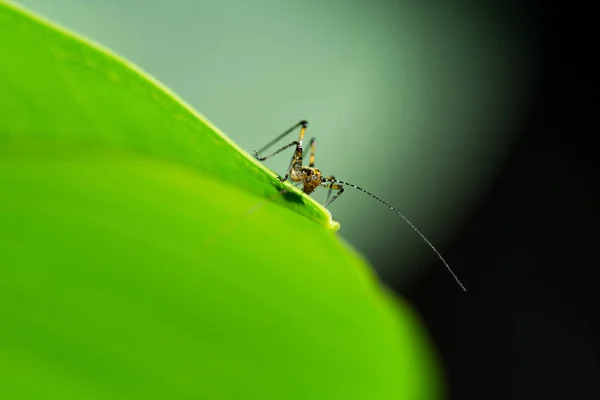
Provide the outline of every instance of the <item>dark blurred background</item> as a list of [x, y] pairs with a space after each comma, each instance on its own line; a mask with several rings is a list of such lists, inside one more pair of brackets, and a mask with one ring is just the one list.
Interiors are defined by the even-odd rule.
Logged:
[[531, 109], [517, 128], [518, 141], [491, 187], [473, 209], [470, 217], [441, 249], [459, 270], [471, 289], [470, 293], [461, 296], [448, 282], [448, 278], [441, 270], [430, 268], [426, 278], [404, 292], [419, 310], [442, 354], [453, 399], [583, 399], [600, 398], [600, 348], [598, 272], [597, 239], [598, 213], [597, 176], [598, 154], [592, 138], [598, 131], [598, 63], [594, 60], [597, 47], [595, 22], [591, 11], [577, 6], [545, 7], [529, 10], [529, 16], [539, 32], [541, 56]]
[[[577, 7], [537, 6], [532, 2], [460, 2], [451, 7], [439, 1], [419, 6], [392, 0], [344, 1], [74, 0], [20, 0], [22, 4], [117, 51], [166, 84], [245, 149], [251, 152], [300, 119], [310, 120], [309, 134], [320, 138], [316, 164], [327, 173], [373, 191], [404, 212], [440, 250], [470, 291], [463, 294], [431, 250], [393, 213], [365, 195], [349, 190], [329, 208], [341, 226], [340, 234], [365, 255], [388, 286], [407, 297], [421, 315], [441, 355], [452, 399], [527, 399], [600, 398], [598, 353], [597, 292], [598, 262], [594, 253], [596, 150], [588, 141], [598, 122], [596, 43], [592, 11]], [[283, 156], [267, 165], [280, 173], [290, 158]], [[325, 192], [314, 196], [322, 202]]]

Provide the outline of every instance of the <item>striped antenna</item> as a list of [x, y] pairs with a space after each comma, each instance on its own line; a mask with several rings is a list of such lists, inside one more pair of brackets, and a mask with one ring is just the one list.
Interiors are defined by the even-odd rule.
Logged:
[[328, 178], [324, 181], [329, 182], [336, 183], [352, 187], [363, 192], [382, 203], [400, 216], [422, 239], [436, 254], [446, 267], [447, 269], [461, 288], [466, 292], [467, 290], [460, 280], [440, 253], [426, 237], [415, 226], [398, 210], [377, 196], [370, 192], [362, 188], [350, 183], [342, 181], [332, 178]]

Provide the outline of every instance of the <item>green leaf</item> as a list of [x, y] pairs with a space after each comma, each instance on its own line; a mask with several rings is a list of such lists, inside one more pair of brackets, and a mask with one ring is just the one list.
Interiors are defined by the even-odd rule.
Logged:
[[274, 174], [248, 155], [167, 89], [121, 58], [10, 3], [0, 3], [0, 387], [4, 398], [86, 398], [337, 399], [437, 398], [440, 394], [439, 377], [431, 348], [410, 308], [381, 288], [364, 260], [334, 233], [338, 226], [324, 208], [291, 186], [279, 183]]

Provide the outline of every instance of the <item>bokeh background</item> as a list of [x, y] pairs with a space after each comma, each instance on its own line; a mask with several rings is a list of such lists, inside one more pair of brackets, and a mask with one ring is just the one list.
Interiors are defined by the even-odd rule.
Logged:
[[[388, 0], [357, 1], [129, 0], [19, 0], [21, 4], [116, 51], [168, 86], [250, 153], [302, 118], [310, 121], [308, 135], [318, 137], [317, 165], [324, 172], [366, 188], [400, 209], [436, 244], [471, 291], [463, 295], [434, 254], [394, 213], [364, 194], [350, 189], [329, 208], [342, 227], [340, 234], [368, 258], [386, 284], [409, 298], [420, 313], [439, 350], [446, 369], [451, 398], [573, 398], [599, 392], [593, 381], [600, 371], [594, 351], [598, 349], [595, 313], [598, 298], [590, 270], [593, 235], [585, 235], [595, 203], [585, 183], [595, 157], [585, 157], [580, 135], [590, 130], [593, 99], [586, 88], [593, 69], [584, 57], [591, 49], [583, 11], [537, 9], [528, 2], [462, 2], [451, 7], [444, 2], [413, 3]], [[284, 155], [267, 163], [275, 172], [284, 172], [290, 157]], [[289, 245], [298, 262], [310, 262], [310, 256]], [[318, 201], [325, 199], [325, 191], [314, 195]]]

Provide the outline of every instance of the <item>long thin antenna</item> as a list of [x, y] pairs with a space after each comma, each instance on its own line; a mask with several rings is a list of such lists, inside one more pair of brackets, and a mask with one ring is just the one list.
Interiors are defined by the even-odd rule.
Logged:
[[447, 269], [461, 288], [466, 292], [467, 290], [440, 253], [427, 238], [399, 211], [395, 208], [377, 196], [370, 192], [362, 188], [350, 183], [342, 181], [336, 179], [328, 178], [327, 181], [332, 182], [338, 183], [344, 185], [350, 186], [365, 193], [374, 198], [398, 214], [429, 246], [437, 255], [439, 259], [443, 262]]

